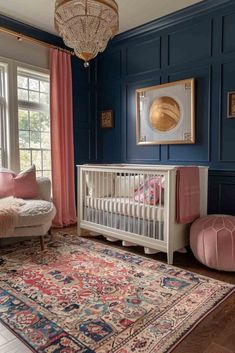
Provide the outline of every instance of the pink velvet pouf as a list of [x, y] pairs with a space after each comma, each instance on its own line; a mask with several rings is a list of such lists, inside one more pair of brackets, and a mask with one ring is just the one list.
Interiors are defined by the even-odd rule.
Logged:
[[226, 271], [235, 271], [235, 217], [226, 215], [211, 215], [198, 219], [192, 224], [190, 232], [190, 245], [194, 255], [200, 262], [209, 267], [214, 269]]

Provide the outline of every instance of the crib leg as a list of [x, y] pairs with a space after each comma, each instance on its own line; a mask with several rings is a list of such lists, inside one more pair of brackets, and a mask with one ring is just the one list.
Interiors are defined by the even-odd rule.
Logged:
[[77, 235], [81, 237], [87, 237], [94, 236], [94, 234], [91, 234], [91, 232], [85, 229], [83, 229], [79, 227], [77, 229]]
[[172, 251], [168, 251], [167, 256], [167, 261], [169, 265], [172, 265], [173, 263], [173, 258], [174, 252]]
[[87, 235], [87, 231], [79, 227], [78, 226], [77, 231], [78, 236], [83, 236]]

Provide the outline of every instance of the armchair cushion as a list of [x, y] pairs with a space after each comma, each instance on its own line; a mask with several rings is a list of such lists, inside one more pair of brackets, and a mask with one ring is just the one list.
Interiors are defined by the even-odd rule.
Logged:
[[18, 221], [17, 228], [20, 227], [28, 227], [41, 225], [47, 223], [53, 219], [56, 213], [55, 208], [52, 202], [50, 202], [43, 200], [25, 200], [25, 203], [19, 208], [18, 215], [19, 216]]

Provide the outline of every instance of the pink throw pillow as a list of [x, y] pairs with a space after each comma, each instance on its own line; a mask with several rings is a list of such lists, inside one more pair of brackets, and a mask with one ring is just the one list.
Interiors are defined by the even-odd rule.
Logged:
[[8, 197], [9, 196], [13, 196], [14, 192], [14, 183], [13, 178], [16, 176], [14, 172], [5, 168], [0, 168], [0, 198]]
[[39, 192], [37, 183], [36, 178], [36, 170], [34, 165], [29, 168], [21, 172], [17, 175], [12, 171], [4, 168], [0, 168], [0, 198], [12, 196], [17, 197], [15, 198], [32, 199], [37, 198]]
[[135, 201], [151, 205], [156, 205], [159, 203], [160, 195], [160, 189], [161, 191], [161, 200], [163, 201], [164, 181], [163, 177], [158, 176], [160, 177], [153, 177], [147, 180], [143, 183], [135, 190], [134, 199]]
[[14, 196], [17, 198], [29, 199], [33, 199], [38, 197], [38, 185], [36, 179], [36, 170], [34, 165], [29, 168], [19, 173], [14, 179]]

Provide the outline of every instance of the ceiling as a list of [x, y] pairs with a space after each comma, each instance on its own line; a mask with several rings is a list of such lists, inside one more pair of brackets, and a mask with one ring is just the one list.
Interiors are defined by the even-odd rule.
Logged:
[[[120, 18], [120, 33], [171, 13], [194, 4], [203, 1], [201, 0], [116, 0], [119, 6]], [[4, 0], [0, 0], [0, 13], [33, 26], [51, 33], [56, 34], [54, 27], [54, 21], [53, 17], [55, 0]]]

